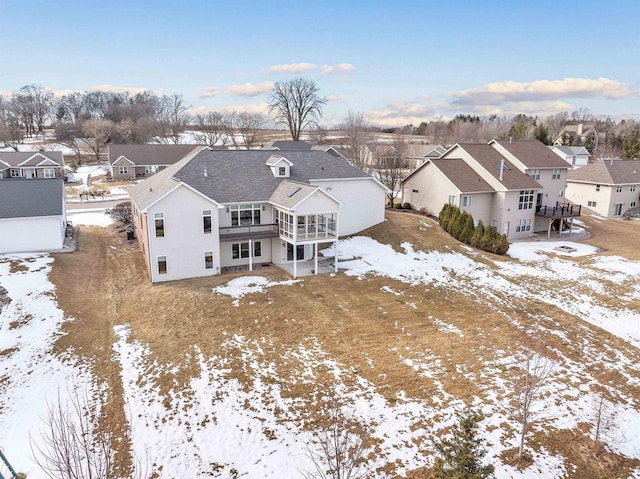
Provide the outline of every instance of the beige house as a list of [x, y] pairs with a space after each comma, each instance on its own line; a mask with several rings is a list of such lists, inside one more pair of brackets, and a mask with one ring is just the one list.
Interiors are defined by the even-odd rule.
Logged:
[[475, 219], [493, 227], [511, 240], [530, 236], [535, 232], [545, 232], [548, 236], [552, 230], [561, 231], [564, 221], [580, 214], [580, 207], [566, 204], [564, 192], [569, 165], [540, 142], [534, 140], [508, 141], [493, 140], [488, 144], [457, 144], [451, 148], [438, 160], [429, 160], [402, 181], [402, 202], [409, 202], [414, 209], [424, 209], [428, 214], [437, 215], [445, 203], [453, 204], [470, 213]]
[[202, 148], [195, 145], [153, 144], [131, 145], [108, 145], [108, 168], [113, 181], [128, 181], [150, 176], [174, 164], [196, 149]]
[[566, 196], [571, 201], [580, 203], [602, 216], [608, 218], [622, 217], [628, 209], [638, 207], [640, 199], [640, 160], [599, 160], [591, 164], [569, 172], [567, 183]]
[[43, 151], [41, 152], [0, 152], [0, 179], [15, 178], [24, 178], [28, 179], [37, 178], [65, 178], [65, 173], [64, 169], [65, 165], [62, 153], [59, 151], [53, 151], [47, 152]]

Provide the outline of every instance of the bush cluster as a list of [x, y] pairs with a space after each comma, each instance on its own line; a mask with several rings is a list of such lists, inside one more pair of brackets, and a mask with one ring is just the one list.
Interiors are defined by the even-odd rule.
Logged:
[[393, 205], [394, 209], [412, 209], [411, 204], [407, 202], [403, 203], [398, 202]]
[[438, 218], [442, 228], [455, 238], [474, 247], [490, 252], [498, 254], [504, 254], [508, 251], [509, 245], [506, 235], [500, 234], [491, 226], [484, 226], [480, 219], [476, 227], [472, 216], [468, 212], [460, 210], [460, 208], [447, 203], [443, 206]]

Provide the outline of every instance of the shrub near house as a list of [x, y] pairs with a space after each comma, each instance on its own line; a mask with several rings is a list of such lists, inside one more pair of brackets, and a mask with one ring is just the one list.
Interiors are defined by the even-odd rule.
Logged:
[[497, 233], [495, 229], [490, 226], [485, 228], [481, 220], [475, 227], [473, 218], [468, 212], [462, 211], [456, 206], [446, 203], [439, 214], [439, 221], [442, 228], [452, 236], [460, 241], [482, 250], [498, 254], [504, 254], [508, 251], [509, 245], [506, 235]]

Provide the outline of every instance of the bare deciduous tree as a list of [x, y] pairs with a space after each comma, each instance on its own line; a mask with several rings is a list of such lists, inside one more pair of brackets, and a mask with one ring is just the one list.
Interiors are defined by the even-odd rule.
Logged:
[[109, 210], [109, 215], [117, 221], [121, 221], [125, 226], [131, 225], [133, 221], [133, 215], [131, 203], [130, 201], [126, 201], [117, 204]]
[[250, 113], [245, 111], [237, 112], [233, 111], [226, 114], [224, 122], [227, 136], [231, 138], [233, 144], [236, 149], [243, 147], [247, 149], [253, 148], [257, 140], [257, 133], [264, 124], [264, 117], [258, 113]]
[[294, 141], [299, 141], [302, 130], [322, 116], [322, 106], [327, 102], [326, 98], [319, 95], [319, 89], [315, 82], [311, 80], [303, 78], [297, 78], [290, 80], [276, 83], [268, 99], [270, 112], [275, 112], [276, 121], [285, 124], [288, 128]]
[[94, 154], [98, 162], [100, 160], [100, 156], [103, 152], [114, 128], [114, 123], [109, 120], [104, 120], [92, 119], [84, 122], [82, 126], [82, 132], [88, 140], [87, 144]]
[[[129, 464], [129, 443], [118, 435], [116, 428], [117, 422], [113, 416], [101, 422], [100, 414], [105, 411], [106, 401], [101, 393], [94, 402], [88, 391], [78, 387], [68, 391], [68, 397], [63, 400], [59, 391], [56, 403], [48, 405], [48, 409], [44, 419], [44, 429], [41, 433], [41, 441], [30, 439], [32, 452], [36, 462], [47, 476], [53, 479], [105, 479], [131, 476], [132, 468]], [[138, 464], [134, 475], [139, 477], [141, 472]]]
[[376, 173], [381, 183], [388, 188], [387, 196], [389, 200], [389, 205], [393, 207], [395, 200], [399, 194], [400, 184], [406, 172], [407, 164], [406, 160], [407, 146], [407, 141], [403, 136], [398, 134], [394, 139], [393, 145], [378, 152], [374, 160], [375, 162]]
[[372, 152], [374, 141], [374, 137], [370, 129], [370, 125], [362, 112], [348, 111], [347, 115], [339, 128], [344, 132], [347, 141], [345, 148], [352, 164], [365, 172], [371, 165], [372, 161]]
[[372, 469], [367, 452], [367, 440], [369, 435], [367, 428], [358, 423], [351, 412], [344, 414], [338, 406], [334, 404], [326, 413], [326, 423], [314, 440], [306, 445], [307, 456], [312, 460], [315, 471], [304, 473], [304, 477], [308, 479], [365, 479]]
[[159, 133], [156, 137], [156, 140], [161, 143], [166, 142], [178, 144], [180, 134], [186, 130], [189, 121], [189, 117], [187, 113], [189, 106], [185, 103], [182, 95], [174, 94], [169, 96], [165, 95], [161, 98], [159, 113], [159, 125], [160, 129]]
[[194, 135], [196, 142], [205, 144], [212, 147], [221, 144], [222, 146], [226, 145], [228, 137], [228, 130], [225, 128], [224, 115], [219, 112], [212, 111], [205, 114], [199, 114], [195, 116], [195, 123], [198, 129], [197, 136]]
[[519, 438], [518, 458], [522, 462], [527, 433], [531, 424], [537, 417], [535, 406], [542, 398], [542, 389], [549, 379], [556, 365], [555, 361], [541, 354], [528, 346], [523, 346], [521, 353], [521, 357], [512, 372], [512, 378], [514, 389], [510, 411], [512, 417], [519, 423], [520, 427], [518, 434]]

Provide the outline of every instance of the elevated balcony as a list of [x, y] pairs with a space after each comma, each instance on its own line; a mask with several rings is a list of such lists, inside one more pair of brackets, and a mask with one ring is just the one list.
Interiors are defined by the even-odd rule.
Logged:
[[230, 241], [267, 238], [278, 237], [278, 224], [261, 224], [259, 225], [247, 225], [223, 227], [219, 228], [220, 241]]
[[581, 215], [581, 205], [576, 205], [569, 203], [562, 203], [556, 202], [556, 206], [544, 206], [540, 205], [536, 207], [536, 215], [548, 218], [566, 218], [577, 217]]

